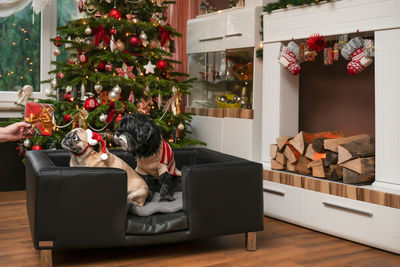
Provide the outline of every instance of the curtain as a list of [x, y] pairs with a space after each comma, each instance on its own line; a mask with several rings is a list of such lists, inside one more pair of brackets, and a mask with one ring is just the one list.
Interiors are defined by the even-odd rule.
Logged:
[[32, 7], [35, 13], [38, 13], [42, 11], [46, 6], [50, 4], [52, 0], [32, 0], [20, 0], [0, 0], [0, 17], [7, 17], [12, 15], [25, 8], [28, 4], [32, 2]]

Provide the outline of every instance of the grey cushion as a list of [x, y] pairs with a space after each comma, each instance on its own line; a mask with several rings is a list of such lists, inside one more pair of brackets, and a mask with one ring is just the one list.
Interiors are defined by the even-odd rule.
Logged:
[[130, 205], [130, 207], [129, 212], [135, 215], [142, 216], [148, 216], [152, 215], [156, 213], [174, 213], [183, 209], [182, 192], [175, 192], [174, 195], [175, 200], [170, 202], [159, 202], [160, 198], [160, 193], [154, 193], [154, 195], [151, 201], [150, 202], [146, 202], [144, 206], [140, 207], [138, 207], [134, 205]]
[[160, 214], [156, 214], [147, 217], [139, 216], [128, 214], [127, 219], [127, 226], [126, 233], [132, 235], [148, 235], [166, 233], [185, 230], [189, 228], [188, 227], [187, 216], [182, 212], [176, 212], [178, 213]]

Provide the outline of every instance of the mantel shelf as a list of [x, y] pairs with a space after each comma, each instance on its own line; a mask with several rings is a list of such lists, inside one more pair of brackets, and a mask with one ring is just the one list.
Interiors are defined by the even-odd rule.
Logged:
[[380, 191], [363, 187], [365, 186], [358, 186], [340, 183], [323, 179], [300, 175], [292, 173], [272, 170], [263, 170], [263, 179], [268, 181], [287, 185], [323, 193], [337, 196], [370, 203], [389, 207], [393, 208], [400, 209], [400, 193], [398, 194]]

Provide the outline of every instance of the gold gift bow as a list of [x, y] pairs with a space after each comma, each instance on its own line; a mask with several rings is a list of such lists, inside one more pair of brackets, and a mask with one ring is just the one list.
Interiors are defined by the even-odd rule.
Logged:
[[[87, 112], [83, 107], [78, 113], [73, 116], [72, 129], [78, 128], [76, 126], [77, 124], [79, 128], [81, 125], [82, 124], [82, 128], [86, 130], [87, 128], [86, 120], [88, 116], [88, 114]], [[82, 123], [80, 123], [81, 121]]]
[[164, 107], [163, 111], [165, 112], [164, 115], [170, 108], [171, 110], [175, 116], [180, 114], [181, 112], [180, 103], [182, 95], [182, 94], [178, 88], [174, 93], [167, 101]]
[[32, 125], [32, 129], [35, 129], [38, 125], [42, 125], [45, 131], [49, 132], [53, 126], [51, 108], [45, 107], [41, 110], [41, 111], [39, 115], [32, 113], [28, 116], [30, 117], [25, 117], [25, 121], [31, 124]]

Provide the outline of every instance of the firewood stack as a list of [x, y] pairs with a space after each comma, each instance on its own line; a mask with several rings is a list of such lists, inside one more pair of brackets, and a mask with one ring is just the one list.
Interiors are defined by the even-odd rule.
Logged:
[[277, 144], [270, 144], [271, 168], [277, 170], [286, 170], [304, 175], [311, 175], [315, 177], [325, 178], [332, 180], [343, 180], [344, 183], [353, 184], [360, 184], [373, 183], [375, 176], [375, 138], [365, 134], [346, 137], [340, 132], [331, 132], [307, 133], [302, 131], [294, 137], [288, 136], [277, 137]]

